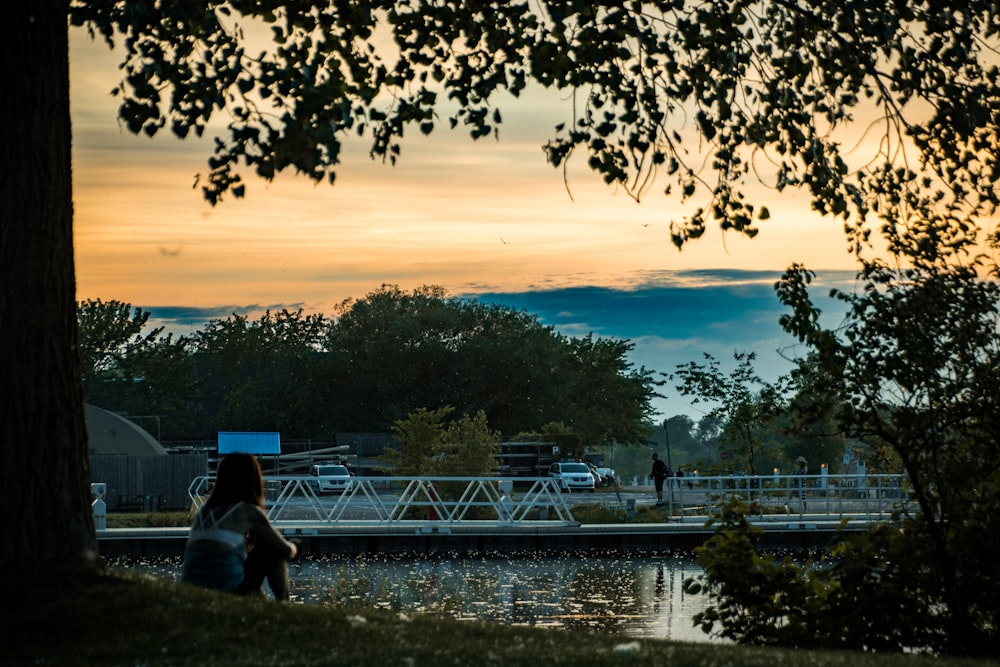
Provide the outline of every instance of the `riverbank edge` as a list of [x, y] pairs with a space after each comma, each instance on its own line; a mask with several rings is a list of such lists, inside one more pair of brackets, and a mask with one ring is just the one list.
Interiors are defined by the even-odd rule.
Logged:
[[[713, 533], [700, 522], [654, 524], [508, 525], [414, 521], [380, 526], [284, 524], [279, 528], [287, 537], [299, 540], [306, 555], [321, 556], [432, 554], [532, 553], [596, 553], [646, 551], [688, 553], [704, 543]], [[131, 557], [141, 558], [174, 557], [182, 555], [188, 529], [168, 527], [106, 529], [97, 533], [101, 556], [108, 558]], [[822, 548], [845, 533], [867, 531], [867, 524], [852, 524], [794, 516], [782, 521], [764, 522], [760, 546], [772, 550], [810, 550]]]
[[433, 614], [406, 616], [383, 610], [284, 604], [232, 596], [110, 567], [100, 572], [55, 573], [41, 570], [15, 573], [0, 585], [6, 599], [0, 631], [4, 648], [3, 664], [14, 665], [213, 665], [350, 665], [354, 667], [457, 665], [528, 667], [551, 664], [683, 667], [737, 665], [768, 667], [811, 665], [819, 667], [897, 667], [990, 665], [996, 663], [945, 658], [694, 644], [518, 626], [459, 621]]

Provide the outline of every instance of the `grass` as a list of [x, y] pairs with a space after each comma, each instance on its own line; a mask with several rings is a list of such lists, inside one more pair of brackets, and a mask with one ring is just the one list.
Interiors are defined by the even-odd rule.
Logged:
[[107, 518], [107, 528], [135, 528], [158, 527], [188, 527], [191, 523], [191, 513], [187, 511], [171, 511], [169, 512], [146, 512], [124, 513], [108, 513]]
[[676, 667], [748, 666], [896, 667], [996, 665], [992, 662], [929, 657], [770, 649], [681, 643], [558, 630], [458, 621], [432, 615], [401, 616], [387, 611], [336, 606], [281, 604], [265, 600], [239, 598], [143, 575], [113, 569], [100, 572], [25, 572], [3, 578], [4, 610], [0, 619], [1, 665], [109, 666], [142, 665], [283, 665], [349, 665], [353, 667], [472, 665], [479, 667], [538, 667], [542, 665]]

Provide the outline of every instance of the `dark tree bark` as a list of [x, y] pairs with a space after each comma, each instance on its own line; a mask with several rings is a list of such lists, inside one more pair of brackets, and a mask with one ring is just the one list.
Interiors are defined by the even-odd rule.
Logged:
[[0, 376], [0, 526], [0, 571], [49, 563], [83, 565], [97, 562], [97, 548], [90, 508], [89, 474], [75, 311], [67, 9], [65, 4], [48, 0], [21, 0], [7, 4], [0, 28], [0, 78], [4, 99], [0, 109]]

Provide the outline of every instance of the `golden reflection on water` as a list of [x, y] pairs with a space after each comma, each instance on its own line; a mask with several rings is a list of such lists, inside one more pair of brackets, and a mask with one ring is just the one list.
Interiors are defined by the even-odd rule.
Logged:
[[[292, 599], [306, 604], [359, 603], [406, 613], [443, 613], [461, 620], [478, 620], [515, 625], [565, 628], [609, 633], [629, 637], [644, 637], [704, 642], [715, 641], [693, 626], [692, 618], [705, 604], [704, 597], [683, 592], [683, 581], [702, 572], [692, 559], [657, 555], [629, 556], [562, 556], [416, 558], [324, 557], [305, 560], [291, 568]], [[163, 561], [156, 563], [122, 563], [118, 566], [139, 568], [177, 579], [180, 563]]]

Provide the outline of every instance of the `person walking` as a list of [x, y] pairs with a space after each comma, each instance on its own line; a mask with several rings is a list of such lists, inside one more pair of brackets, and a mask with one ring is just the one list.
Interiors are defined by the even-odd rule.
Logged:
[[[674, 475], [677, 479], [678, 489], [683, 484], [682, 479], [685, 475], [681, 466], [678, 466], [677, 470], [676, 470]], [[693, 489], [693, 481], [687, 481], [687, 486], [689, 489]]]
[[794, 490], [790, 493], [791, 497], [800, 499], [801, 503], [801, 507], [804, 512], [806, 505], [804, 493], [804, 479], [808, 472], [808, 465], [807, 461], [803, 456], [799, 456], [796, 460], [796, 470], [792, 472]]
[[658, 454], [654, 452], [652, 455], [652, 468], [649, 477], [654, 481], [654, 485], [657, 497], [657, 506], [663, 505], [663, 490], [664, 482], [670, 475], [670, 471], [667, 465], [659, 458]]

